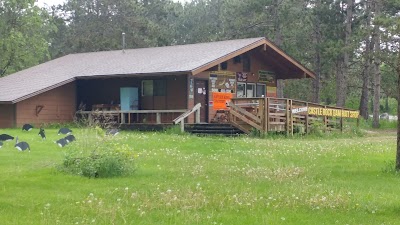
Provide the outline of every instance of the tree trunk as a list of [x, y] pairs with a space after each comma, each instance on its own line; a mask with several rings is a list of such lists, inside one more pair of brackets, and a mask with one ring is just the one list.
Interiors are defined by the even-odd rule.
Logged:
[[[320, 103], [320, 98], [321, 78], [321, 52], [320, 48], [321, 38], [321, 22], [318, 14], [315, 15], [314, 26], [314, 40], [313, 40], [315, 48], [314, 65], [316, 77], [313, 81], [313, 100], [311, 100], [315, 103]], [[316, 2], [316, 6], [317, 10], [319, 8], [321, 3], [320, 0]]]
[[[381, 63], [380, 56], [380, 34], [379, 36], [380, 31], [379, 26], [378, 24], [374, 24], [373, 42], [374, 44], [374, 65], [373, 63], [374, 69], [374, 84], [373, 88], [374, 92], [373, 111], [373, 125], [372, 123], [373, 128], [379, 128], [380, 124], [379, 124], [380, 102], [381, 77], [380, 68]], [[380, 0], [376, 0], [378, 1], [375, 1], [375, 21], [380, 15], [381, 7]]]
[[[280, 0], [274, 0], [273, 9], [272, 13], [274, 18], [274, 34], [275, 32], [274, 43], [279, 47], [281, 47], [283, 41], [282, 30], [279, 18], [279, 11], [278, 9]], [[277, 82], [277, 97], [279, 98], [283, 98], [284, 96], [283, 92], [284, 88], [284, 84], [282, 79], [278, 79]]]
[[[365, 60], [364, 71], [362, 75], [362, 90], [360, 102], [360, 114], [365, 120], [369, 119], [369, 112], [368, 108], [369, 96], [370, 76], [371, 72], [371, 63], [372, 65], [371, 56], [371, 51], [373, 50], [373, 46], [370, 40], [370, 36], [369, 32], [368, 32], [365, 39], [366, 46], [365, 53]], [[366, 25], [367, 30], [371, 25], [371, 5], [370, 1], [366, 1], [366, 16], [367, 16], [365, 25]]]
[[[400, 116], [400, 102], [399, 100], [398, 102], [398, 107], [397, 114], [398, 118], [397, 129], [397, 146], [396, 163], [396, 170], [400, 170], [400, 124], [399, 120]], [[397, 71], [398, 78], [397, 91], [398, 99], [400, 100], [400, 51], [398, 54]]]
[[344, 59], [338, 59], [336, 66], [336, 97], [337, 97], [336, 101], [336, 105], [339, 107], [343, 107], [345, 106], [345, 102], [347, 90], [346, 83], [346, 78], [345, 76], [346, 72]]
[[342, 62], [339, 62], [339, 64], [337, 76], [337, 80], [336, 84], [337, 84], [336, 90], [337, 98], [337, 106], [342, 107], [346, 106], [345, 105], [346, 98], [347, 92], [347, 81], [349, 62], [349, 47], [351, 42], [352, 30], [352, 22], [353, 12], [354, 0], [347, 0], [346, 16], [345, 31], [344, 47]]

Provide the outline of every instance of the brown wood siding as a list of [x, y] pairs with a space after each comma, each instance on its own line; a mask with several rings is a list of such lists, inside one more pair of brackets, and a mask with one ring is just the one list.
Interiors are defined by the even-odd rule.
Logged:
[[[26, 123], [30, 123], [36, 126], [46, 123], [63, 123], [72, 121], [76, 110], [76, 84], [77, 83], [73, 82], [54, 89], [33, 97], [20, 102], [16, 103], [16, 126], [19, 127]], [[36, 111], [38, 106], [44, 106], [37, 116]]]
[[[257, 83], [259, 79], [259, 71], [262, 70], [271, 71], [275, 71], [274, 66], [274, 62], [269, 61], [265, 61], [265, 57], [262, 57], [262, 54], [267, 54], [263, 52], [262, 47], [257, 48], [252, 50], [247, 53], [250, 59], [250, 67], [251, 71], [246, 73], [248, 73], [248, 82], [253, 83]], [[243, 58], [240, 63], [234, 63], [234, 58], [227, 60], [227, 69], [224, 71], [237, 72], [243, 72]], [[196, 78], [209, 78], [210, 70], [199, 73], [194, 76]], [[216, 110], [213, 110], [213, 106], [209, 106], [209, 121], [210, 123], [216, 114]], [[209, 88], [209, 101], [213, 101], [212, 97], [211, 86]], [[219, 67], [213, 67], [214, 70], [210, 71], [214, 71]], [[194, 107], [191, 103], [190, 107]], [[190, 120], [193, 121], [195, 120]]]
[[3, 104], [5, 105], [0, 105], [0, 128], [10, 128], [15, 126], [15, 121], [14, 114], [15, 116], [14, 107], [16, 105], [8, 105]]

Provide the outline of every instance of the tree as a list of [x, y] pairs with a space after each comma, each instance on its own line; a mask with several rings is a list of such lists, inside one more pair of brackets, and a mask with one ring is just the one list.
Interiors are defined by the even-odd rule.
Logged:
[[[397, 127], [397, 146], [396, 163], [396, 170], [400, 170], [400, 123], [398, 120]], [[398, 79], [397, 88], [398, 99], [400, 99], [400, 50], [398, 53], [397, 70], [397, 75]], [[399, 119], [400, 117], [400, 101], [398, 101], [398, 106], [397, 115]]]
[[49, 22], [48, 15], [47, 13], [36, 6], [34, 6], [34, 0], [22, 0], [18, 1], [8, 0], [0, 2], [0, 47], [1, 51], [0, 66], [0, 77], [35, 65], [49, 59], [47, 36], [49, 32], [53, 28]]
[[372, 15], [371, 10], [371, 0], [366, 0], [365, 3], [365, 25], [363, 30], [366, 31], [363, 33], [364, 37], [364, 41], [365, 45], [363, 57], [364, 59], [364, 66], [362, 74], [362, 87], [360, 103], [360, 114], [366, 121], [369, 117], [369, 113], [368, 109], [370, 81], [371, 67], [372, 62], [371, 53], [373, 49], [373, 46], [371, 42], [370, 36], [371, 19]]

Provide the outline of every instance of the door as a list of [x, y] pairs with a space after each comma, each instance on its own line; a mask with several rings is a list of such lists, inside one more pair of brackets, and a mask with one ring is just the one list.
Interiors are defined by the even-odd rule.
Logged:
[[199, 103], [201, 103], [200, 114], [200, 122], [208, 122], [208, 80], [194, 80], [194, 101], [195, 105]]
[[136, 110], [138, 110], [138, 88], [136, 87], [121, 87], [120, 90], [121, 109], [123, 111]]

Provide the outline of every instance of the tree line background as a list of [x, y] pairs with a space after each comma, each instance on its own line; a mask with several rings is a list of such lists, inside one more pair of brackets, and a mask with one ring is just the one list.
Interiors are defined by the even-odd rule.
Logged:
[[67, 0], [65, 4], [43, 8], [34, 5], [35, 0], [0, 0], [0, 77], [4, 76], [49, 60], [73, 53], [121, 49], [121, 32], [126, 33], [126, 48], [152, 47], [264, 36], [316, 73], [316, 79], [278, 81], [278, 96], [356, 109], [360, 109], [361, 115], [366, 119], [373, 114], [373, 126], [379, 127], [379, 114], [383, 112], [395, 114], [398, 96], [397, 87], [400, 55], [399, 51], [400, 29], [400, 0], [196, 0], [183, 4], [165, 0]]

